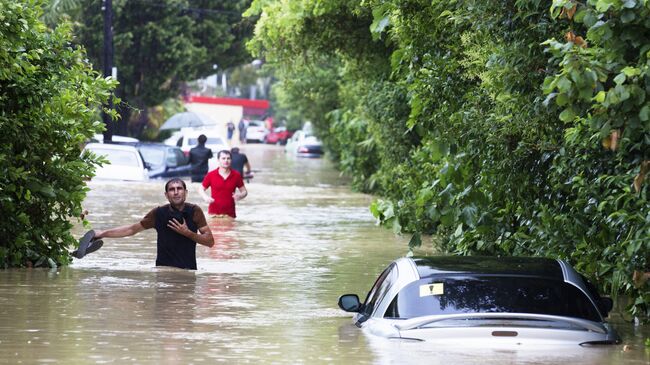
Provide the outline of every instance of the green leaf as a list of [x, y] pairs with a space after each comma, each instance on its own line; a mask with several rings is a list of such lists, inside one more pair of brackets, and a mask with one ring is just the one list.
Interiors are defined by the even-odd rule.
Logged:
[[646, 104], [641, 109], [639, 113], [639, 119], [644, 122], [650, 120], [650, 105]]
[[421, 234], [419, 232], [415, 232], [417, 233], [414, 233], [409, 241], [408, 245], [410, 249], [413, 249], [421, 246], [422, 242], [421, 238]]
[[622, 23], [624, 23], [624, 24], [633, 22], [636, 18], [636, 15], [634, 11], [628, 10], [623, 10], [620, 17]]
[[641, 74], [641, 70], [639, 68], [627, 66], [620, 71], [624, 74], [626, 75], [624, 76], [630, 77], [637, 76]]
[[626, 74], [624, 73], [620, 73], [614, 78], [614, 82], [619, 85], [623, 84], [625, 82], [626, 78]]
[[564, 106], [568, 104], [570, 100], [567, 94], [565, 93], [560, 93], [557, 95], [556, 102], [558, 106]]
[[559, 116], [559, 119], [564, 122], [569, 122], [573, 120], [576, 116], [576, 115], [572, 107], [568, 107], [561, 112]]
[[637, 1], [635, 0], [624, 0], [623, 3], [623, 7], [626, 8], [631, 9], [637, 6]]

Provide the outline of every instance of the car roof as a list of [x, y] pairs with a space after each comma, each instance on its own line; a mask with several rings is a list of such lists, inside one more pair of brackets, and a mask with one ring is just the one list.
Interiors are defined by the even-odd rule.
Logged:
[[209, 126], [211, 127], [189, 128], [185, 128], [181, 129], [181, 134], [180, 132], [179, 137], [182, 136], [187, 136], [185, 137], [194, 136], [198, 136], [202, 134], [206, 135], [207, 136], [216, 136], [221, 137], [222, 133], [215, 127], [213, 126]]
[[[111, 138], [112, 142], [123, 143], [137, 143], [140, 141], [136, 138], [118, 135], [113, 134]], [[94, 134], [93, 139], [99, 143], [103, 142], [104, 137], [103, 134], [99, 133], [98, 134]]]
[[126, 144], [99, 143], [89, 143], [83, 148], [90, 149], [94, 149], [92, 150], [99, 149], [110, 150], [137, 151], [136, 147], [134, 145]]
[[179, 147], [156, 142], [141, 142], [137, 144], [134, 146], [139, 147], [144, 147], [166, 149], [170, 148], [173, 149], [180, 149]]
[[420, 278], [424, 278], [436, 275], [447, 274], [469, 274], [517, 276], [530, 276], [561, 280], [565, 279], [563, 267], [558, 260], [546, 258], [528, 257], [498, 257], [476, 256], [427, 256], [425, 257], [412, 257], [412, 260], [415, 265]]

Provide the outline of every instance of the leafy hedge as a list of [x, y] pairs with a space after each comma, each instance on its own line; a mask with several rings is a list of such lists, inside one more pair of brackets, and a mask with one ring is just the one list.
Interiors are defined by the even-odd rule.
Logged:
[[[650, 78], [648, 74], [650, 43], [650, 6], [647, 1], [556, 0], [551, 4], [537, 0], [486, 1], [478, 0], [261, 1], [254, 1], [248, 13], [260, 15], [255, 37], [249, 45], [256, 56], [265, 58], [280, 80], [282, 110], [297, 110], [314, 122], [341, 171], [354, 177], [356, 188], [382, 196], [370, 207], [379, 222], [401, 233], [412, 233], [411, 246], [417, 246], [428, 236], [441, 251], [465, 255], [533, 255], [565, 258], [611, 294], [625, 293], [633, 298], [632, 314], [647, 318], [650, 298], [647, 286], [632, 282], [633, 271], [650, 272], [650, 208], [646, 176], [650, 169]], [[305, 100], [326, 93], [328, 104], [319, 104], [318, 113]], [[323, 77], [311, 77], [306, 84], [300, 74], [316, 75], [316, 68]]]
[[35, 0], [0, 2], [0, 111], [0, 174], [4, 177], [0, 187], [0, 210], [4, 213], [0, 224], [0, 267], [43, 266], [55, 266], [69, 262], [68, 248], [76, 243], [70, 232], [72, 225], [70, 218], [82, 215], [81, 203], [87, 191], [85, 183], [92, 175], [92, 166], [95, 162], [88, 157], [80, 158], [81, 147], [90, 136], [103, 128], [97, 117], [97, 108], [108, 98], [112, 82], [99, 77], [91, 68], [83, 51], [72, 46], [69, 25], [64, 25], [50, 31], [39, 19], [42, 2]]

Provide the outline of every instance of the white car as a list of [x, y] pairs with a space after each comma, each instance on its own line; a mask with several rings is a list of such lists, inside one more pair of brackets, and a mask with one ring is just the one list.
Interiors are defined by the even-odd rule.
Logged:
[[369, 334], [392, 339], [430, 343], [441, 346], [462, 345], [491, 346], [570, 345], [613, 344], [620, 341], [616, 332], [604, 319], [612, 308], [612, 299], [601, 297], [593, 286], [564, 261], [544, 258], [514, 257], [455, 257], [433, 256], [396, 259], [381, 273], [362, 304], [356, 294], [347, 294], [339, 297], [339, 308], [354, 313], [354, 323]]
[[181, 148], [181, 149], [186, 156], [189, 156], [190, 149], [198, 145], [198, 138], [202, 133], [207, 137], [206, 146], [211, 149], [215, 157], [220, 150], [230, 150], [225, 140], [220, 133], [219, 133], [213, 128], [198, 129], [192, 128], [183, 128], [180, 132], [174, 135], [165, 141], [165, 144], [171, 145], [175, 145]]
[[246, 141], [251, 142], [253, 141], [263, 143], [269, 131], [266, 127], [264, 121], [257, 120], [253, 120], [248, 122], [246, 129]]
[[294, 133], [285, 146], [285, 152], [301, 157], [321, 157], [324, 153], [322, 146], [322, 142], [316, 137], [309, 132], [303, 130], [299, 130]]
[[95, 178], [100, 179], [135, 181], [144, 181], [148, 179], [148, 172], [145, 166], [142, 158], [137, 148], [131, 145], [95, 143], [89, 143], [84, 148], [84, 152], [88, 151], [100, 156], [104, 156], [110, 163], [96, 168]]

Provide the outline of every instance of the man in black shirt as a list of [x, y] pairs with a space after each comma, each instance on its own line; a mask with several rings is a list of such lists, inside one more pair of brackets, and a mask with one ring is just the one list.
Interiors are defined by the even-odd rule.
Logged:
[[198, 138], [198, 146], [190, 149], [189, 162], [192, 166], [192, 170], [191, 182], [202, 182], [204, 178], [208, 171], [208, 160], [214, 156], [210, 148], [205, 147], [205, 144], [208, 138], [202, 133]]
[[[251, 173], [251, 167], [247, 157], [244, 153], [240, 153], [239, 147], [233, 147], [231, 150], [231, 168], [239, 172], [242, 177], [244, 178]], [[246, 173], [244, 173], [244, 167], [246, 167]]]
[[200, 206], [185, 202], [187, 191], [185, 182], [178, 178], [173, 178], [165, 184], [165, 196], [170, 203], [153, 209], [139, 222], [106, 230], [95, 230], [95, 239], [99, 239], [104, 237], [115, 238], [125, 237], [134, 235], [146, 229], [155, 228], [157, 232], [157, 251], [156, 266], [171, 266], [186, 269], [196, 270], [196, 243], [209, 247], [214, 246], [214, 239]]

